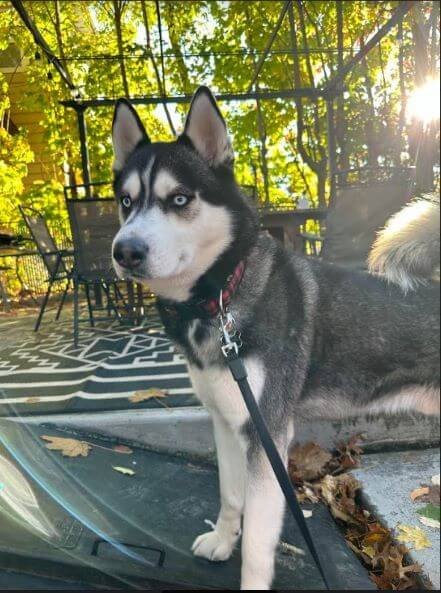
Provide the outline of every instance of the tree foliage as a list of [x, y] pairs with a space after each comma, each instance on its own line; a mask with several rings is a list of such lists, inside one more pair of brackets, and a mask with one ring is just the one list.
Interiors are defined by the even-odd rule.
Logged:
[[[281, 11], [283, 2], [270, 0], [200, 1], [105, 0], [101, 1], [50, 0], [35, 2], [28, 0], [23, 3], [49, 45], [60, 58], [82, 97], [117, 97], [192, 93], [199, 84], [209, 84], [216, 92], [242, 92], [246, 90]], [[415, 136], [415, 125], [409, 126], [404, 115], [406, 94], [425, 77], [439, 73], [439, 2], [423, 1], [417, 3], [399, 28], [395, 28], [347, 77], [345, 93], [336, 101], [336, 116], [339, 168], [369, 165], [404, 165], [412, 163], [416, 149], [409, 140], [409, 131]], [[325, 103], [321, 100], [279, 100], [221, 104], [234, 141], [238, 178], [244, 184], [256, 186], [261, 200], [290, 203], [305, 193], [313, 203], [326, 203], [327, 131]], [[374, 30], [388, 19], [397, 2], [342, 1], [338, 2], [298, 0], [286, 16], [258, 78], [257, 89], [289, 89], [297, 87], [320, 87], [336, 74], [343, 63], [359, 50]], [[22, 50], [28, 79], [27, 89], [20, 100], [19, 108], [41, 112], [46, 144], [61, 172], [66, 173], [71, 183], [81, 182], [81, 165], [75, 113], [58, 104], [61, 99], [72, 98], [65, 84], [45, 59], [35, 57], [35, 43], [10, 4], [3, 1], [0, 12], [0, 50], [13, 43]], [[14, 206], [23, 190], [26, 166], [33, 158], [23, 132], [11, 138], [0, 128], [0, 210], [7, 204]], [[112, 154], [110, 142], [111, 108], [91, 109], [86, 111], [92, 178], [97, 181], [110, 178]], [[138, 109], [152, 139], [170, 139], [182, 125], [186, 105], [167, 106], [159, 104]], [[44, 202], [44, 194], [51, 205], [45, 208], [51, 216], [60, 216], [59, 186], [53, 183], [35, 188], [19, 199]], [[0, 80], [0, 116], [8, 109], [4, 75]], [[163, 25], [160, 36], [158, 17]]]

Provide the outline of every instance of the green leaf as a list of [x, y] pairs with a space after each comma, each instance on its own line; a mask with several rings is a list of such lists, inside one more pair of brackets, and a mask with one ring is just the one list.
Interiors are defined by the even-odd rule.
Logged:
[[436, 521], [440, 522], [440, 506], [435, 505], [431, 503], [430, 503], [420, 509], [417, 510], [417, 513], [420, 515]]

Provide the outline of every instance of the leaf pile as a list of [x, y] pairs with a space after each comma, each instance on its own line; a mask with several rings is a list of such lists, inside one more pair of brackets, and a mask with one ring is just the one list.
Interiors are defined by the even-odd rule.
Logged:
[[336, 448], [332, 453], [324, 449], [319, 445], [313, 442], [302, 445], [297, 445], [291, 450], [289, 458], [289, 470], [291, 478], [296, 486], [301, 486], [305, 482], [313, 482], [320, 479], [327, 474], [336, 475], [358, 466], [360, 457], [362, 450], [359, 445], [360, 438], [357, 434], [346, 443], [339, 443]]
[[[380, 524], [359, 502], [358, 495], [360, 484], [351, 474], [345, 472], [358, 466], [362, 450], [359, 445], [359, 437], [355, 436], [346, 443], [340, 443], [331, 454], [316, 443], [309, 443], [295, 446], [290, 453], [289, 462], [289, 470], [292, 481], [297, 488], [297, 494], [299, 501], [317, 502], [321, 500], [327, 504], [332, 515], [343, 529], [345, 538], [349, 546], [365, 565], [369, 571], [370, 577], [379, 589], [388, 590], [401, 590], [419, 587], [417, 574], [422, 570], [418, 564], [409, 564], [406, 556], [408, 551], [405, 545], [395, 541], [391, 532]], [[425, 535], [419, 528], [400, 525], [401, 538], [414, 546], [426, 546]]]

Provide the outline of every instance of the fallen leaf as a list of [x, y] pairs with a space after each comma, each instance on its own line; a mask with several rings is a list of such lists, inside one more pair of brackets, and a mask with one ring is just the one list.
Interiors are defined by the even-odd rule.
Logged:
[[398, 524], [397, 527], [400, 532], [396, 539], [401, 542], [406, 543], [413, 545], [415, 550], [419, 550], [431, 547], [431, 543], [422, 529], [418, 527], [415, 527], [403, 524]]
[[412, 501], [414, 501], [420, 497], [424, 495], [429, 493], [429, 487], [427, 486], [422, 486], [420, 487], [415, 489], [411, 492], [410, 497]]
[[167, 396], [169, 392], [156, 388], [150, 388], [150, 389], [138, 391], [128, 398], [130, 402], [134, 403], [138, 403], [149, 400], [155, 398], [163, 398]]
[[279, 547], [282, 553], [293, 555], [298, 555], [303, 556], [306, 554], [305, 553], [302, 549], [295, 546], [286, 542], [281, 541], [279, 545]]
[[114, 451], [120, 453], [128, 454], [132, 454], [133, 452], [133, 450], [128, 447], [124, 445], [115, 445], [113, 448]]
[[409, 572], [416, 573], [420, 573], [422, 570], [421, 566], [417, 563], [405, 566], [401, 566], [399, 572], [400, 578], [404, 578]]
[[124, 475], [132, 476], [136, 474], [135, 473], [132, 469], [119, 466], [112, 466], [113, 469], [118, 472]]
[[372, 559], [375, 556], [376, 552], [375, 547], [373, 546], [364, 546], [361, 548], [363, 553], [367, 555], [368, 557]]
[[375, 544], [383, 544], [389, 541], [391, 538], [389, 531], [377, 523], [373, 525], [369, 525], [369, 531], [367, 535], [363, 537], [362, 543], [366, 546], [371, 546]]
[[327, 502], [333, 516], [347, 523], [358, 524], [365, 521], [364, 517], [355, 501], [355, 493], [360, 489], [360, 483], [350, 474], [342, 474], [338, 476], [326, 475], [320, 483], [320, 488], [323, 499]]
[[40, 438], [48, 442], [45, 448], [52, 450], [57, 450], [61, 452], [63, 456], [72, 457], [78, 457], [80, 456], [87, 457], [92, 447], [89, 443], [70, 438], [54, 437], [44, 435]]
[[358, 467], [361, 455], [363, 451], [359, 445], [361, 439], [361, 435], [353, 435], [346, 444], [344, 441], [339, 443], [334, 451], [332, 460], [328, 464], [329, 473], [335, 475], [356, 467]]
[[435, 505], [431, 503], [430, 503], [425, 506], [417, 510], [417, 513], [423, 517], [436, 521], [439, 523], [441, 519], [440, 514], [440, 506]]
[[37, 403], [41, 401], [41, 398], [36, 396], [31, 396], [33, 397], [29, 397], [24, 400], [24, 403], [28, 403], [30, 404]]
[[424, 525], [431, 528], [440, 529], [440, 521], [423, 516], [422, 515], [419, 519], [420, 522]]
[[307, 502], [316, 503], [320, 501], [319, 497], [314, 491], [308, 484], [304, 483], [303, 485], [298, 487], [296, 492], [298, 500], [301, 503]]
[[301, 483], [304, 481], [310, 481], [319, 479], [324, 475], [326, 466], [332, 458], [331, 454], [316, 443], [307, 443], [303, 445], [296, 445], [290, 453], [289, 460], [289, 467], [291, 476], [295, 483]]

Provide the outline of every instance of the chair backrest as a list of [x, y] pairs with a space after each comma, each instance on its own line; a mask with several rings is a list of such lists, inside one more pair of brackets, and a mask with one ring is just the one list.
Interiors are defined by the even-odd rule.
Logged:
[[393, 175], [388, 179], [376, 182], [368, 182], [364, 184], [343, 186], [337, 190], [335, 201], [327, 214], [325, 239], [321, 253], [321, 257], [325, 260], [344, 265], [356, 269], [365, 269], [367, 256], [375, 239], [377, 231], [381, 229], [389, 217], [400, 210], [411, 199], [412, 181], [413, 170], [408, 170]]
[[95, 198], [93, 199], [67, 199], [66, 203], [70, 221], [75, 254], [75, 269], [80, 278], [93, 282], [103, 280], [112, 281], [116, 279], [112, 266], [111, 253], [112, 243], [115, 235], [120, 228], [116, 201], [112, 199], [105, 199]]
[[41, 256], [44, 263], [50, 275], [53, 276], [56, 272], [65, 273], [66, 271], [63, 261], [58, 263], [59, 258], [56, 254], [59, 250], [49, 230], [45, 219], [37, 212], [19, 207], [20, 212]]

